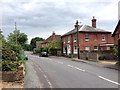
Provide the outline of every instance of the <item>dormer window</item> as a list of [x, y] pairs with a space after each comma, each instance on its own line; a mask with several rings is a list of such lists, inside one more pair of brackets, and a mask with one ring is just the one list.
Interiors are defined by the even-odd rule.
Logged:
[[85, 34], [85, 41], [89, 41], [89, 34]]

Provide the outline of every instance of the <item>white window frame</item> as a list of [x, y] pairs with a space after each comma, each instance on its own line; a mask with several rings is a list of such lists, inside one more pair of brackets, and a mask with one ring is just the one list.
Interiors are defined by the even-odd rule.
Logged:
[[70, 36], [68, 36], [68, 43], [70, 43]]
[[105, 41], [106, 39], [105, 34], [102, 34], [102, 41]]
[[74, 45], [74, 54], [77, 54], [77, 50], [78, 50], [76, 45], [75, 47]]
[[85, 51], [90, 51], [90, 46], [85, 46]]
[[[97, 52], [98, 48], [98, 46], [95, 46], [94, 47], [95, 52], [96, 50]], [[95, 47], [96, 47], [97, 47], [96, 49]]]
[[65, 45], [65, 39], [64, 37], [63, 42]]
[[85, 41], [89, 41], [90, 37], [89, 34], [85, 34]]
[[65, 47], [63, 47], [63, 52], [65, 55], [66, 52]]
[[74, 42], [78, 41], [77, 40], [77, 34], [74, 34]]

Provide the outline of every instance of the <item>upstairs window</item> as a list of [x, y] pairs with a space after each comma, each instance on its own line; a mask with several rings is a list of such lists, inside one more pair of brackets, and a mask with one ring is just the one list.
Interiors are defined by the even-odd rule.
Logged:
[[74, 41], [75, 43], [77, 39], [77, 35], [75, 33], [74, 37]]
[[65, 45], [65, 39], [64, 37], [63, 42]]
[[70, 36], [68, 36], [68, 43], [70, 43]]
[[105, 41], [105, 34], [102, 34], [102, 41]]
[[89, 41], [89, 34], [85, 34], [85, 41]]

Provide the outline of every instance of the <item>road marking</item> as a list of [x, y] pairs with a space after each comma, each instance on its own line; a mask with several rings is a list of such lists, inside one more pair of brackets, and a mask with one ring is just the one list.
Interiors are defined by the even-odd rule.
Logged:
[[73, 66], [71, 65], [66, 65], [68, 66], [73, 68]]
[[75, 67], [74, 68], [76, 69], [84, 72], [85, 70]]
[[45, 75], [44, 71], [40, 68], [38, 66], [38, 69], [42, 72], [44, 77], [48, 83], [50, 88], [52, 88], [52, 85], [47, 76], [48, 75]]
[[106, 78], [105, 78], [101, 76], [97, 76], [102, 79], [110, 82], [115, 84], [120, 85], [119, 83]]
[[58, 63], [63, 64], [63, 62], [55, 61]]
[[77, 67], [75, 67], [71, 65], [66, 65], [72, 68], [75, 68], [76, 69], [84, 72], [86, 70], [81, 69]]

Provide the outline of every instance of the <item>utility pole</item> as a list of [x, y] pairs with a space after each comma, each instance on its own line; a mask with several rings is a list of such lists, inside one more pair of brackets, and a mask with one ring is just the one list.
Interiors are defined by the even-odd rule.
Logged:
[[77, 47], [78, 59], [80, 59], [80, 54], [79, 41], [79, 29], [78, 31], [79, 24], [78, 26], [78, 21], [77, 19], [75, 26], [75, 27], [77, 30]]
[[15, 43], [18, 44], [17, 41], [17, 26], [15, 21], [15, 29], [16, 39]]

